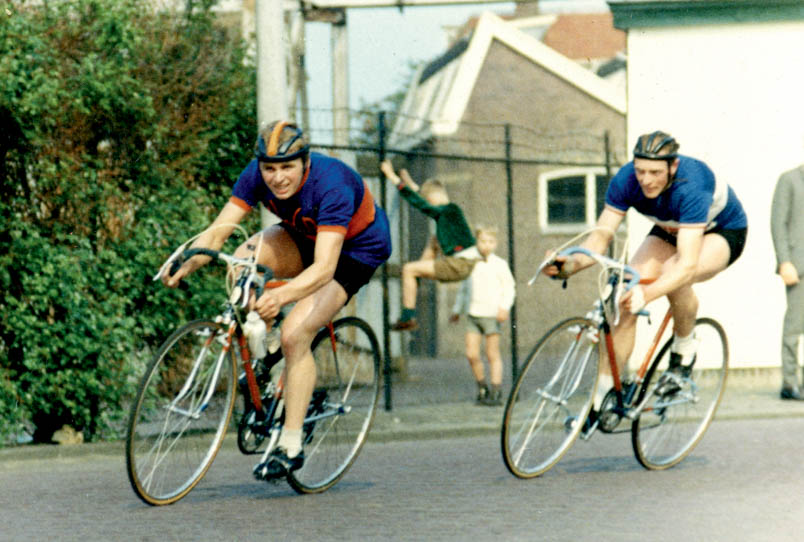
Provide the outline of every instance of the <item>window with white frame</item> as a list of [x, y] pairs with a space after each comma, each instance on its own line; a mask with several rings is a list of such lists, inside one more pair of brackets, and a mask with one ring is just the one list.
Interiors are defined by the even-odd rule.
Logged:
[[539, 220], [543, 231], [567, 232], [580, 231], [594, 225], [605, 203], [605, 196], [609, 180], [603, 168], [574, 168], [572, 169], [555, 170], [542, 174], [539, 178]]

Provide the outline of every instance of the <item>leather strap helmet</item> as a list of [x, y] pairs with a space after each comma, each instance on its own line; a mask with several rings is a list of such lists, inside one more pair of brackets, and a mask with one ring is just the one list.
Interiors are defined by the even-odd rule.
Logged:
[[634, 158], [639, 158], [670, 161], [674, 159], [678, 156], [677, 152], [680, 146], [676, 140], [670, 135], [661, 131], [655, 131], [651, 133], [642, 135], [638, 139], [633, 151]]
[[255, 157], [262, 162], [285, 162], [300, 158], [306, 160], [310, 147], [309, 142], [301, 129], [296, 125], [286, 121], [276, 121], [261, 128], [258, 135], [254, 150]]

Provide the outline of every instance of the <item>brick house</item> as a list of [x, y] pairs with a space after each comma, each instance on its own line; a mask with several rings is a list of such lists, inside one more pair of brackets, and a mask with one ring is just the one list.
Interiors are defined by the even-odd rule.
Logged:
[[[568, 316], [567, 305], [577, 305], [579, 313], [587, 307], [591, 297], [577, 294], [592, 286], [588, 280], [577, 281], [584, 286], [567, 295], [550, 284], [527, 288], [526, 283], [547, 249], [558, 245], [592, 226], [601, 207], [610, 172], [605, 169], [604, 137], [608, 138], [610, 163], [615, 167], [625, 161], [625, 93], [611, 64], [624, 49], [624, 33], [613, 29], [610, 13], [586, 15], [535, 15], [506, 20], [487, 12], [467, 25], [444, 54], [418, 69], [393, 128], [389, 147], [406, 151], [425, 151], [430, 156], [412, 155], [395, 160], [409, 169], [416, 180], [436, 177], [446, 183], [452, 199], [463, 208], [471, 224], [495, 225], [499, 231], [499, 255], [507, 259], [514, 252], [513, 270], [517, 280], [516, 331], [521, 360], [541, 333], [561, 316]], [[457, 286], [421, 281], [419, 300], [420, 329], [408, 335], [408, 348], [414, 355], [463, 356], [463, 326], [448, 328], [447, 319]], [[428, 220], [402, 206], [403, 240], [395, 248], [402, 261], [417, 259], [429, 235]], [[504, 162], [460, 159], [456, 156], [505, 157], [505, 144], [514, 161], [509, 173]], [[606, 80], [589, 69], [608, 67], [613, 80]], [[585, 35], [588, 48], [574, 47], [578, 33]], [[510, 333], [503, 333], [503, 349], [510, 348]], [[582, 61], [560, 54], [562, 50]]]

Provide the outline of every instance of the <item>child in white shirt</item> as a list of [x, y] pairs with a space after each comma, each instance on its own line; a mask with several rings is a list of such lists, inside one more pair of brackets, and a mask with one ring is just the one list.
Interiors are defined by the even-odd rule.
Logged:
[[[494, 253], [498, 244], [496, 228], [480, 227], [475, 231], [476, 247], [482, 258], [476, 264], [470, 276], [463, 281], [457, 295], [450, 319], [453, 323], [458, 321], [461, 313], [468, 314], [465, 338], [466, 356], [478, 387], [477, 403], [490, 406], [502, 405], [502, 391], [503, 364], [500, 349], [501, 323], [507, 320], [515, 297], [515, 285], [513, 276], [506, 261]], [[486, 354], [489, 366], [489, 385], [486, 380], [484, 366], [481, 356], [480, 349], [483, 337], [486, 338]]]

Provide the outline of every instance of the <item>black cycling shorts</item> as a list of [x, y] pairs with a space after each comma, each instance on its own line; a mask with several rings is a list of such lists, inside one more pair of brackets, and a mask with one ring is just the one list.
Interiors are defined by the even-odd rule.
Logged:
[[[334, 280], [343, 287], [347, 295], [347, 302], [363, 286], [369, 282], [377, 268], [361, 262], [341, 252], [335, 271]], [[314, 258], [315, 241], [286, 226], [283, 222], [279, 224], [291, 237], [297, 246], [302, 260], [302, 264], [305, 269], [312, 265]]]
[[[722, 229], [717, 227], [704, 233], [704, 235], [717, 234], [725, 239], [730, 249], [730, 255], [728, 265], [730, 265], [739, 258], [743, 251], [745, 244], [747, 233], [747, 228], [737, 229]], [[677, 239], [676, 235], [670, 233], [655, 224], [648, 234], [648, 236], [655, 236], [667, 242], [676, 247]]]

